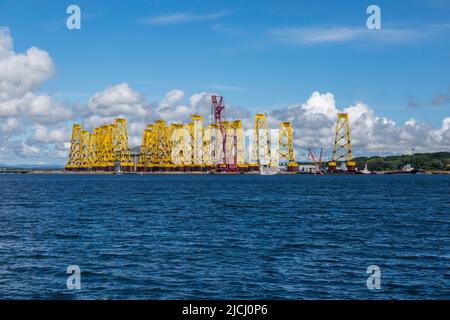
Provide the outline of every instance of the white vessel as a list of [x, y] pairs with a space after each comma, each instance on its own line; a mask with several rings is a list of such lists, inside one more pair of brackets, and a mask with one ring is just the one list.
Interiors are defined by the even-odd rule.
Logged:
[[401, 168], [401, 170], [385, 172], [385, 174], [416, 174], [418, 170], [414, 168], [409, 164], [407, 164]]
[[406, 165], [402, 167], [402, 172], [407, 173], [416, 173], [414, 172], [418, 171], [409, 164], [406, 164]]
[[260, 166], [260, 171], [259, 169], [260, 175], [273, 175], [277, 174], [280, 170], [279, 171], [279, 167], [275, 166]]
[[371, 174], [371, 171], [367, 169], [367, 164], [365, 164], [365, 166], [363, 170], [360, 172], [363, 174]]

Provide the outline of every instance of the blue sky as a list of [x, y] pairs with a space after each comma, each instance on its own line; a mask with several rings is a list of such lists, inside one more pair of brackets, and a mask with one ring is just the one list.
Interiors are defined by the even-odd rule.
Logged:
[[[99, 90], [111, 84], [125, 81], [152, 100], [160, 100], [168, 90], [179, 88], [190, 94], [202, 91], [216, 91], [224, 95], [228, 101], [253, 111], [274, 109], [305, 101], [314, 90], [334, 93], [338, 106], [346, 106], [356, 101], [365, 101], [380, 115], [389, 117], [397, 121], [404, 121], [412, 117], [437, 124], [450, 113], [449, 105], [432, 106], [432, 97], [437, 94], [448, 94], [450, 83], [450, 2], [437, 0], [392, 1], [290, 1], [158, 1], [1, 1], [0, 20], [2, 25], [9, 27], [14, 38], [15, 50], [21, 52], [33, 45], [49, 52], [56, 66], [57, 76], [44, 84], [40, 90], [55, 93], [64, 100], [85, 100]], [[382, 15], [382, 28], [399, 30], [403, 32], [387, 40], [363, 36], [334, 41], [319, 41], [310, 43], [282, 38], [289, 28], [320, 32], [324, 28], [365, 28], [367, 6], [374, 3], [380, 6]], [[82, 11], [82, 30], [70, 31], [65, 28], [66, 8], [70, 4], [78, 4]]]

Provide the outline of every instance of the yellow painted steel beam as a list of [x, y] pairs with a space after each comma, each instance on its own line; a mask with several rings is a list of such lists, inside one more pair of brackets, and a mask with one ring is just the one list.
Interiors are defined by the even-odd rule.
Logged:
[[204, 165], [203, 152], [204, 137], [203, 136], [203, 128], [204, 124], [203, 117], [200, 115], [196, 114], [191, 116], [192, 124], [190, 128], [192, 130], [191, 134], [192, 140], [191, 139], [192, 147], [192, 161], [193, 165], [197, 167], [201, 167]]
[[131, 171], [131, 169], [134, 165], [131, 160], [130, 150], [128, 143], [128, 136], [126, 124], [126, 120], [122, 118], [117, 118], [113, 127], [113, 134], [114, 162], [119, 162], [122, 169], [126, 170]]
[[157, 120], [154, 126], [155, 134], [155, 143], [156, 147], [154, 152], [151, 155], [151, 163], [155, 165], [161, 166], [162, 165], [171, 164], [171, 142], [170, 131], [166, 124], [165, 120]]
[[82, 134], [82, 130], [81, 125], [77, 124], [73, 124], [72, 131], [71, 144], [68, 161], [65, 167], [66, 170], [77, 170], [80, 168], [82, 156], [81, 152]]
[[234, 132], [235, 142], [236, 162], [237, 165], [243, 165], [245, 164], [245, 160], [244, 139], [243, 134], [242, 121], [240, 120], [236, 120], [234, 121], [233, 122], [233, 126], [235, 133]]
[[79, 168], [82, 170], [87, 170], [89, 167], [89, 135], [90, 135], [88, 131], [83, 130], [81, 134], [80, 149], [80, 164]]
[[183, 166], [184, 162], [184, 126], [181, 124], [171, 124], [171, 146], [172, 144], [171, 153], [171, 161], [173, 165], [177, 168], [181, 168]]
[[336, 162], [343, 161], [351, 162], [353, 158], [352, 153], [351, 147], [350, 132], [349, 118], [347, 113], [339, 113], [335, 129], [335, 136], [334, 147], [332, 155], [332, 162]]
[[266, 114], [258, 113], [255, 117], [254, 129], [253, 148], [253, 160], [258, 166], [263, 165], [270, 165], [271, 159], [270, 136], [266, 118]]
[[279, 161], [280, 165], [296, 166], [298, 165], [295, 161], [294, 155], [293, 140], [293, 134], [291, 122], [282, 122], [280, 125], [279, 138], [278, 145]]

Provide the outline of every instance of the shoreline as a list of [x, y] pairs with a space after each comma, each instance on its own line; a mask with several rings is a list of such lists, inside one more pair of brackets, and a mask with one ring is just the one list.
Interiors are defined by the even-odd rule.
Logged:
[[[9, 170], [0, 171], [0, 174], [54, 174], [77, 175], [114, 175], [114, 172], [102, 171], [90, 171], [70, 172], [63, 169], [59, 170], [23, 169], [13, 169]], [[160, 174], [165, 175], [207, 175], [211, 174], [220, 175], [259, 175], [259, 171], [242, 173], [238, 172], [216, 172], [212, 173], [208, 172], [191, 172], [159, 171], [157, 172], [123, 172], [122, 175], [156, 175]], [[438, 170], [425, 170], [425, 171], [414, 173], [418, 175], [449, 175], [450, 171]], [[376, 171], [370, 175], [412, 175], [407, 173], [395, 173], [391, 171]], [[317, 174], [299, 172], [279, 172], [278, 175], [319, 175]], [[335, 175], [352, 174], [363, 175], [358, 173], [332, 173], [328, 172], [324, 175]]]

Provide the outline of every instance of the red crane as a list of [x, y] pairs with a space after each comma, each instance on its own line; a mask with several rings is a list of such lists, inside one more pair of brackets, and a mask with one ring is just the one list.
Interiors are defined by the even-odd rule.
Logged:
[[217, 124], [219, 124], [222, 129], [222, 112], [225, 107], [224, 103], [223, 102], [223, 97], [221, 96], [212, 95], [211, 98], [212, 102], [211, 107], [211, 117], [212, 123]]
[[223, 164], [226, 164], [226, 130], [224, 130], [223, 123], [222, 112], [225, 108], [225, 106], [223, 100], [223, 96], [219, 96], [213, 95], [211, 97], [212, 104], [211, 102], [211, 117], [212, 123], [218, 125], [222, 136], [222, 145], [223, 157], [222, 162], [223, 160]]
[[312, 150], [313, 149], [309, 149], [308, 159], [310, 159], [314, 164], [316, 166], [319, 173], [322, 174], [322, 171], [320, 169], [320, 165], [322, 162], [323, 148], [321, 148], [320, 153], [319, 161], [317, 161], [317, 160]]

